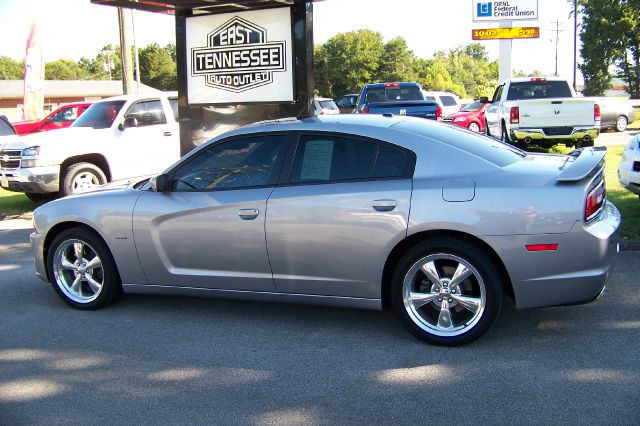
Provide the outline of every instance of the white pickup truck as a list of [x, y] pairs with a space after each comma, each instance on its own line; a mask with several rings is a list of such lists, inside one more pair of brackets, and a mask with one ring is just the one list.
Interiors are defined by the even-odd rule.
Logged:
[[6, 190], [25, 193], [31, 200], [39, 200], [58, 195], [64, 196], [87, 191], [110, 181], [159, 173], [180, 158], [180, 147], [177, 114], [177, 92], [153, 94], [127, 95], [105, 99], [94, 104], [68, 128], [23, 136], [16, 140], [5, 143], [0, 152], [0, 186]]
[[592, 146], [600, 131], [600, 106], [592, 99], [578, 98], [570, 85], [563, 79], [555, 77], [536, 77], [532, 78], [515, 78], [502, 82], [495, 91], [492, 102], [485, 110], [486, 128], [487, 134], [501, 139], [517, 146], [532, 143], [547, 147], [560, 143], [575, 147]]

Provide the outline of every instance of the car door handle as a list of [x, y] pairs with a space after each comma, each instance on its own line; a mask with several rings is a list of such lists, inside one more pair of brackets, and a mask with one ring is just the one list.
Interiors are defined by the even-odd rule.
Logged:
[[164, 132], [163, 136], [172, 136], [172, 132], [168, 131]]
[[259, 214], [259, 209], [248, 208], [246, 209], [240, 209], [238, 213], [238, 215], [241, 219], [246, 220], [251, 220], [256, 218]]
[[377, 200], [374, 200], [372, 204], [373, 208], [377, 211], [384, 212], [386, 212], [394, 210], [397, 205], [398, 204], [396, 200], [388, 199], [381, 199]]

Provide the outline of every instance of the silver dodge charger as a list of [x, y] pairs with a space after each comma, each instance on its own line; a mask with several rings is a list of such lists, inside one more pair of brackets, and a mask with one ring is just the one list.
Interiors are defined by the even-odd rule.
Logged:
[[237, 129], [216, 138], [194, 150], [163, 173], [147, 181], [99, 188], [95, 191], [50, 202], [35, 210], [32, 242], [37, 276], [50, 282], [62, 300], [79, 309], [97, 309], [115, 300], [122, 292], [210, 296], [235, 299], [292, 302], [372, 309], [392, 308], [406, 328], [422, 340], [439, 345], [467, 344], [486, 332], [498, 316], [504, 296], [512, 298], [519, 309], [584, 303], [595, 300], [603, 289], [617, 254], [620, 212], [606, 200], [603, 172], [605, 151], [590, 147], [565, 155], [529, 154], [490, 138], [427, 120], [393, 116], [340, 115], [264, 122]]

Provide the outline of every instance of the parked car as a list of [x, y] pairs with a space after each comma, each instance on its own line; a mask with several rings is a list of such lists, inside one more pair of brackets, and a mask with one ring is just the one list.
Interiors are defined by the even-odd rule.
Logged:
[[92, 102], [78, 102], [64, 105], [57, 108], [41, 120], [27, 121], [21, 121], [13, 123], [14, 127], [19, 135], [24, 135], [39, 132], [64, 128], [68, 127], [87, 109], [91, 106]]
[[485, 98], [471, 103], [462, 108], [459, 112], [449, 115], [443, 119], [444, 122], [456, 125], [472, 131], [484, 133], [485, 131], [485, 122], [484, 111], [489, 104], [487, 98]]
[[640, 196], [640, 135], [635, 135], [627, 144], [623, 153], [618, 169], [618, 177], [621, 184], [624, 187], [628, 190]]
[[354, 94], [347, 94], [342, 96], [335, 101], [338, 107], [341, 114], [349, 113], [353, 112], [357, 104], [358, 93]]
[[566, 80], [556, 77], [534, 77], [532, 78], [515, 78], [504, 81], [495, 90], [491, 104], [485, 110], [485, 117], [487, 128], [487, 134], [518, 146], [523, 146], [533, 142], [548, 148], [558, 143], [564, 143], [568, 146], [593, 146], [595, 138], [599, 135], [601, 120], [600, 106], [592, 99], [576, 97], [575, 93]]
[[312, 103], [312, 115], [331, 115], [340, 114], [339, 110], [335, 102], [330, 98], [313, 98]]
[[442, 108], [435, 100], [425, 100], [420, 85], [414, 82], [395, 82], [393, 83], [384, 83], [368, 84], [364, 86], [358, 98], [358, 102], [355, 113], [362, 114], [386, 114], [403, 115], [430, 119], [442, 121]]
[[105, 99], [95, 103], [68, 128], [22, 136], [16, 141], [4, 144], [1, 152], [0, 185], [6, 190], [25, 193], [31, 200], [42, 200], [59, 194], [64, 196], [90, 190], [100, 185], [115, 180], [158, 173], [180, 158], [177, 116], [177, 92], [156, 95], [127, 95]]
[[573, 156], [526, 153], [494, 139], [428, 120], [400, 116], [340, 115], [263, 122], [231, 131], [200, 146], [152, 180], [58, 199], [35, 209], [32, 242], [37, 276], [49, 281], [62, 300], [79, 309], [97, 309], [116, 299], [121, 292], [201, 295], [231, 298], [320, 304], [376, 309], [391, 305], [402, 323], [418, 337], [434, 344], [455, 345], [471, 342], [487, 331], [498, 315], [504, 295], [512, 295], [518, 309], [592, 302], [602, 290], [616, 256], [620, 212], [605, 198], [603, 173], [605, 149], [587, 148]]
[[600, 106], [601, 118], [601, 129], [612, 129], [618, 132], [626, 130], [627, 126], [635, 120], [636, 114], [632, 105], [627, 101], [614, 98], [601, 97], [593, 100]]
[[442, 112], [443, 116], [447, 116], [455, 113], [459, 111], [462, 107], [460, 99], [457, 95], [448, 92], [434, 91], [427, 91], [423, 90], [423, 94], [426, 100], [433, 100], [437, 101], [442, 108]]
[[[18, 139], [17, 133], [5, 115], [0, 115], [0, 151], [3, 145], [11, 141], [14, 141]], [[0, 156], [0, 164], [2, 163], [2, 159]]]

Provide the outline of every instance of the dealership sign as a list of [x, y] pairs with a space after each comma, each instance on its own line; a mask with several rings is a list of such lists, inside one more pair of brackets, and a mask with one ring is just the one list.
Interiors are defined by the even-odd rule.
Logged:
[[511, 27], [507, 28], [498, 28], [476, 29], [472, 29], [472, 39], [475, 40], [509, 39], [520, 39], [539, 38], [539, 27]]
[[294, 87], [292, 59], [291, 22], [291, 13], [289, 7], [256, 11], [191, 17], [187, 19], [186, 31], [188, 76], [187, 80], [189, 104], [247, 103], [260, 102], [285, 102], [294, 100], [293, 91]]
[[528, 20], [534, 20], [538, 19], [538, 0], [514, 0], [496, 1], [472, 0], [473, 14], [473, 22]]

